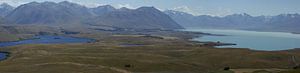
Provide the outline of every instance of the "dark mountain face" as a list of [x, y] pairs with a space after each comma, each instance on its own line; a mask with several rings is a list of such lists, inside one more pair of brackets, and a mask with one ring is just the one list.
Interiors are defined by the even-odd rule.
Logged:
[[[181, 26], [186, 27], [188, 27], [194, 25], [198, 25], [197, 21], [198, 22], [199, 21], [195, 20], [196, 17], [190, 14], [182, 12], [175, 11], [169, 10], [163, 12], [168, 15], [179, 24], [180, 24], [182, 25]], [[186, 24], [189, 23], [188, 25], [183, 25], [182, 24]]]
[[264, 23], [267, 23], [264, 25], [269, 25], [272, 27], [265, 26], [266, 30], [274, 30], [274, 29], [282, 31], [287, 31], [300, 32], [299, 25], [300, 27], [300, 15], [298, 14], [281, 14], [281, 15], [270, 17], [272, 18], [267, 18], [266, 21], [268, 21]]
[[88, 25], [96, 25], [100, 27], [125, 28], [123, 29], [176, 29], [183, 28], [174, 21], [167, 15], [153, 7], [143, 7], [136, 9], [130, 9], [126, 8], [116, 9], [110, 5], [100, 6], [96, 8], [88, 8], [84, 6], [66, 1], [63, 2], [56, 3], [52, 2], [44, 2], [40, 3], [36, 2], [32, 2], [27, 4], [22, 5], [18, 7], [9, 13], [5, 18], [11, 22], [13, 22], [16, 24], [27, 24], [50, 25], [67, 25], [74, 26], [71, 24]]
[[104, 5], [106, 6], [99, 6], [96, 8], [91, 8], [91, 9], [94, 14], [99, 16], [100, 15], [101, 15], [114, 11], [118, 10], [113, 7], [109, 5]]
[[284, 14], [276, 16], [252, 16], [248, 14], [236, 14], [230, 15], [223, 17], [216, 17], [205, 15], [198, 16], [194, 16], [190, 14], [182, 12], [174, 11], [169, 10], [164, 12], [170, 16], [170, 17], [183, 26], [189, 28], [189, 27], [196, 28], [205, 28], [224, 29], [235, 29], [250, 30], [273, 31], [279, 31], [290, 32], [299, 31], [300, 29], [298, 28], [300, 25], [300, 15], [298, 14]]
[[0, 24], [4, 24], [5, 23], [5, 19], [1, 17], [0, 18]]
[[92, 11], [91, 13], [88, 8], [84, 6], [74, 3], [68, 2], [69, 1], [64, 1], [59, 3], [57, 3], [66, 9], [68, 9], [68, 11], [72, 12], [73, 15], [77, 15], [83, 17], [90, 17], [92, 15]]
[[119, 28], [138, 29], [178, 29], [183, 28], [174, 21], [167, 15], [153, 7], [142, 7], [134, 10], [130, 9], [126, 9], [122, 8], [115, 11], [110, 12], [95, 18], [97, 20], [91, 21], [95, 23], [90, 23], [93, 24], [103, 26], [115, 27]]
[[88, 11], [88, 9], [83, 6], [67, 2], [56, 3], [52, 2], [45, 2], [41, 3], [33, 2], [31, 3], [25, 4], [18, 7], [16, 9], [6, 16], [7, 19], [18, 24], [54, 24], [73, 23], [79, 21], [79, 20], [89, 16], [91, 15]]
[[0, 5], [0, 16], [4, 17], [5, 16], [9, 13], [15, 8], [11, 6], [6, 3], [4, 3]]

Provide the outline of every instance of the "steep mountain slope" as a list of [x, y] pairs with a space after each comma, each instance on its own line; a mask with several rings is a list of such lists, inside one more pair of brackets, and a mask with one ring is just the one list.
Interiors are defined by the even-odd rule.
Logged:
[[197, 21], [198, 22], [199, 21], [195, 20], [196, 17], [191, 14], [186, 13], [177, 11], [167, 10], [163, 12], [168, 15], [173, 19], [179, 24], [187, 24], [188, 22], [188, 25], [181, 25], [184, 27], [188, 27], [194, 25], [198, 25]]
[[109, 27], [119, 29], [119, 28], [130, 29], [178, 29], [183, 28], [174, 21], [167, 15], [157, 9], [153, 7], [142, 7], [137, 9], [133, 9], [123, 8], [117, 9], [109, 5], [101, 6], [94, 8], [88, 8], [84, 6], [66, 1], [65, 1], [57, 3], [53, 2], [44, 2], [40, 3], [36, 2], [33, 2], [19, 6], [6, 16], [5, 18], [11, 22], [13, 22], [16, 24], [28, 24], [51, 25], [53, 26], [58, 25], [66, 25], [71, 26], [84, 25], [88, 24], [89, 25], [97, 25], [97, 27]]
[[58, 24], [71, 23], [75, 23], [79, 21], [82, 19], [87, 17], [91, 15], [86, 7], [72, 3], [66, 2], [66, 1], [64, 2], [57, 3], [51, 2], [45, 2], [41, 3], [33, 2], [26, 4], [22, 5], [18, 7], [12, 12], [8, 15], [6, 17], [7, 19], [16, 23], [17, 24]]
[[1, 17], [0, 18], [0, 24], [4, 24], [5, 23], [5, 19]]
[[109, 5], [105, 5], [103, 6], [99, 6], [95, 8], [91, 8], [91, 10], [94, 14], [99, 16], [100, 15], [104, 15], [102, 14], [108, 13], [114, 11], [118, 10], [117, 9]]
[[142, 7], [134, 10], [133, 10], [125, 8], [122, 8], [115, 11], [110, 12], [95, 18], [97, 20], [93, 20], [91, 24], [103, 26], [115, 27], [119, 28], [136, 29], [178, 29], [183, 28], [174, 21], [167, 15], [157, 9], [153, 7]]
[[7, 4], [8, 3], [2, 3], [0, 6], [0, 16], [4, 17], [5, 16], [9, 13], [15, 8], [13, 7], [12, 6]]
[[78, 16], [84, 17], [88, 17], [92, 16], [92, 12], [89, 11], [89, 8], [85, 7], [85, 6], [74, 3], [68, 2], [69, 1], [65, 1], [58, 3], [58, 4], [62, 6], [62, 8], [66, 9], [72, 14]]

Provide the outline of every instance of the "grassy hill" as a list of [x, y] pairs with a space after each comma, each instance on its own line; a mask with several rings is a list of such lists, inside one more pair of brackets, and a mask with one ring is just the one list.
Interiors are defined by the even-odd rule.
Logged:
[[[82, 44], [64, 44], [42, 45], [44, 44], [14, 46], [14, 47], [1, 48], [0, 50], [11, 52], [10, 57], [6, 60], [0, 62], [0, 72], [7, 73], [205, 73], [209, 72], [214, 73], [232, 73], [232, 71], [223, 71], [223, 67], [229, 67], [232, 69], [271, 69], [275, 68], [280, 69], [288, 69], [293, 67], [290, 57], [293, 56], [300, 57], [299, 51], [276, 51], [272, 52], [262, 51], [254, 51], [246, 49], [238, 49], [230, 48], [220, 49], [207, 46], [202, 46], [196, 43], [180, 39], [165, 39], [137, 36], [114, 36], [98, 38], [94, 33], [93, 36], [87, 35], [79, 35], [77, 36], [92, 37], [98, 40], [99, 42]], [[119, 44], [144, 44], [140, 46], [123, 46]]]

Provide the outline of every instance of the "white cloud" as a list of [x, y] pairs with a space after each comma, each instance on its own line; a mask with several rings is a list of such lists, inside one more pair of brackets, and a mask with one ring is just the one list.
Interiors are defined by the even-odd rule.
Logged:
[[100, 6], [106, 5], [108, 4], [95, 3], [83, 3], [75, 2], [81, 5], [83, 5], [89, 8], [94, 8]]
[[27, 3], [21, 0], [0, 0], [0, 4], [4, 3], [8, 3], [9, 4], [16, 7], [16, 6]]
[[[85, 0], [62, 0], [60, 1], [56, 0], [56, 2], [67, 1], [68, 1], [82, 5], [86, 6], [87, 7], [92, 8], [104, 5], [108, 5], [106, 4], [93, 1], [89, 2]], [[48, 1], [49, 1], [50, 0], [48, 0]]]
[[218, 7], [218, 8], [214, 10], [213, 9], [211, 13], [215, 13], [212, 15], [219, 16], [224, 16], [229, 15], [233, 13], [231, 9], [224, 8], [222, 7]]
[[172, 10], [179, 11], [188, 13], [194, 15], [204, 15], [219, 16], [224, 16], [232, 14], [234, 12], [230, 9], [221, 7], [211, 8], [203, 7], [197, 6], [199, 7], [195, 7], [191, 8], [193, 7], [183, 6], [180, 6], [176, 7], [170, 10]]
[[127, 4], [119, 4], [114, 7], [119, 8], [125, 7], [131, 9], [135, 9], [136, 7], [131, 6], [133, 5]]
[[186, 12], [187, 13], [189, 13], [195, 15], [199, 15], [199, 13], [194, 10], [195, 9], [190, 8], [187, 6], [178, 6], [180, 7], [176, 7], [171, 10]]

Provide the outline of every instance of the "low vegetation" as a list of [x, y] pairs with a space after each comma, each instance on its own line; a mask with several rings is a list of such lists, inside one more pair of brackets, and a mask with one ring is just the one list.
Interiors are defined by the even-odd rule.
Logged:
[[[254, 51], [247, 49], [242, 49], [228, 48], [220, 49], [209, 46], [204, 46], [196, 42], [192, 42], [182, 39], [165, 39], [131, 35], [133, 36], [123, 35], [100, 37], [96, 37], [102, 35], [98, 34], [83, 34], [73, 35], [73, 36], [93, 38], [99, 40], [93, 43], [71, 44], [54, 44], [50, 45], [42, 44], [32, 44], [1, 48], [0, 50], [10, 52], [10, 57], [6, 60], [0, 62], [0, 72], [3, 73], [153, 73], [151, 72], [158, 73], [231, 73], [235, 72], [238, 73], [244, 70], [240, 69], [248, 69], [249, 72], [258, 73], [266, 73], [263, 71], [255, 71], [261, 69], [273, 69], [268, 71], [276, 72], [285, 71], [292, 68], [294, 66], [291, 60], [291, 56], [300, 57], [299, 51], [275, 51], [271, 52], [265, 51]], [[146, 44], [141, 46], [119, 46], [124, 43], [135, 44]], [[287, 71], [292, 73], [295, 71], [293, 70]], [[279, 71], [274, 71], [274, 69], [279, 69]], [[227, 66], [229, 69], [224, 70]]]

